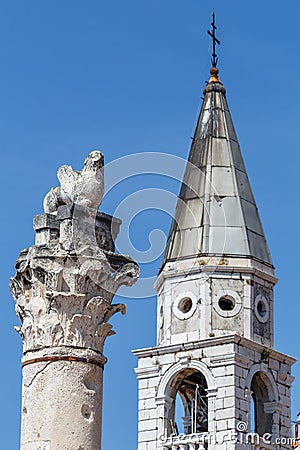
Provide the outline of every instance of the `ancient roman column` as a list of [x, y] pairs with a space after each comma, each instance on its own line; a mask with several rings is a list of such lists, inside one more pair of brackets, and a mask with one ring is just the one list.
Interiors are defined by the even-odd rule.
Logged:
[[61, 186], [51, 189], [44, 202], [45, 213], [35, 217], [34, 224], [36, 235], [35, 245], [21, 252], [16, 264], [17, 274], [11, 279], [11, 291], [16, 302], [16, 311], [21, 321], [21, 326], [16, 328], [23, 339], [23, 366], [21, 450], [97, 450], [101, 449], [102, 391], [103, 368], [106, 362], [103, 349], [106, 337], [114, 333], [108, 319], [118, 311], [125, 313], [125, 305], [112, 304], [114, 294], [121, 285], [131, 285], [137, 280], [139, 273], [136, 263], [128, 257], [114, 253], [114, 239], [119, 231], [120, 221], [97, 211], [103, 195], [103, 155], [99, 152], [94, 152], [89, 155], [81, 172], [76, 172], [69, 166], [62, 166], [57, 173]]

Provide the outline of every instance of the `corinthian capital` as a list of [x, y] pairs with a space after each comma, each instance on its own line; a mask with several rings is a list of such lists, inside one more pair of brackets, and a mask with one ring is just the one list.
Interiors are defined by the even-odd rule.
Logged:
[[[103, 193], [96, 194], [91, 188], [99, 185], [99, 175], [92, 177], [98, 167], [102, 175], [102, 154], [93, 152], [92, 156], [88, 158], [82, 173], [75, 172], [70, 168], [58, 171], [62, 182], [62, 172], [65, 178], [55, 203], [51, 194], [45, 202], [54, 201], [45, 208], [48, 212], [35, 218], [36, 244], [21, 252], [16, 264], [17, 273], [11, 280], [11, 291], [16, 302], [16, 311], [22, 325], [16, 328], [23, 338], [24, 352], [49, 347], [70, 346], [89, 349], [102, 353], [104, 342], [107, 336], [113, 334], [112, 327], [108, 322], [111, 316], [119, 311], [125, 314], [125, 305], [112, 304], [113, 295], [121, 285], [131, 285], [136, 282], [139, 272], [137, 264], [128, 257], [114, 253], [114, 239], [120, 227], [120, 221], [102, 213], [98, 213], [95, 208], [102, 197]], [[79, 203], [73, 203], [75, 198]]]

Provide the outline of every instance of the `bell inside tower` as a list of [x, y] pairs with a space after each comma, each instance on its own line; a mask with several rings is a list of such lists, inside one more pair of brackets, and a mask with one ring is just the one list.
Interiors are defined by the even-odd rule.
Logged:
[[178, 402], [183, 406], [179, 410], [184, 412], [182, 417], [175, 415], [174, 426], [174, 430], [171, 430], [177, 434], [182, 431], [185, 435], [207, 432], [208, 430], [208, 413], [207, 390], [207, 383], [202, 373], [198, 372], [195, 372], [182, 379], [177, 389], [175, 400], [176, 404], [175, 407], [175, 411], [178, 410]]

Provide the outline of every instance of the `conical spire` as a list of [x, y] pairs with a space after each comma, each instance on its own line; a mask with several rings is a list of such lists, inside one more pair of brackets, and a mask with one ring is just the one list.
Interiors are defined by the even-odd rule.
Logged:
[[233, 256], [254, 258], [272, 266], [272, 262], [257, 208], [245, 168], [239, 145], [226, 99], [226, 91], [218, 77], [218, 70], [215, 66], [210, 70], [211, 77], [204, 91], [204, 99], [192, 144], [173, 222], [170, 232], [164, 257], [163, 265], [168, 261], [204, 256]]

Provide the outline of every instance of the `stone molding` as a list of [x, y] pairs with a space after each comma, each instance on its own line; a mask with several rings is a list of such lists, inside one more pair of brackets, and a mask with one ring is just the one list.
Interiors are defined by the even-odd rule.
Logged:
[[[224, 336], [214, 337], [207, 339], [199, 340], [182, 344], [174, 344], [151, 347], [143, 349], [138, 349], [133, 351], [134, 355], [140, 358], [144, 358], [148, 356], [158, 356], [166, 354], [177, 353], [183, 351], [188, 351], [221, 345], [230, 344], [241, 345], [247, 348], [261, 353], [265, 350], [270, 351], [269, 357], [281, 362], [292, 365], [297, 361], [296, 359], [270, 348], [234, 333], [234, 334]], [[242, 363], [246, 362], [247, 358], [237, 352], [236, 353], [236, 359], [241, 361]]]
[[218, 273], [222, 274], [227, 273], [234, 274], [232, 273], [256, 276], [274, 285], [279, 281], [274, 275], [274, 268], [268, 265], [250, 258], [249, 257], [241, 258], [227, 258], [226, 264], [220, 264], [220, 260], [222, 262], [222, 258], [215, 257], [215, 258], [212, 257], [207, 259], [204, 264], [199, 264], [199, 258], [183, 259], [178, 258], [172, 262], [171, 261], [167, 262], [163, 270], [159, 274], [154, 286], [157, 292], [161, 289], [162, 285], [166, 279], [184, 277], [182, 276], [197, 274], [195, 275], [204, 274], [209, 277]]
[[274, 402], [279, 403], [279, 398], [278, 387], [275, 381], [272, 373], [270, 369], [267, 367], [261, 362], [262, 363], [252, 365], [248, 373], [246, 380], [246, 389], [250, 391], [251, 383], [253, 378], [256, 373], [261, 372], [265, 374], [267, 378], [268, 382], [274, 396]]
[[264, 405], [264, 412], [268, 413], [273, 414], [277, 412], [280, 413], [282, 409], [282, 404], [279, 402], [275, 402], [276, 401], [272, 402], [265, 402]]
[[137, 378], [140, 380], [143, 379], [154, 378], [159, 376], [160, 368], [160, 366], [158, 365], [154, 365], [156, 366], [152, 366], [143, 368], [135, 368], [135, 373], [137, 374]]
[[215, 381], [213, 376], [209, 368], [205, 364], [200, 361], [195, 360], [188, 360], [184, 365], [182, 360], [179, 362], [172, 365], [168, 369], [161, 378], [160, 382], [158, 387], [157, 398], [161, 398], [165, 396], [167, 387], [169, 386], [173, 378], [185, 368], [194, 369], [202, 373], [206, 379], [207, 385], [209, 390], [214, 391], [215, 389]]

